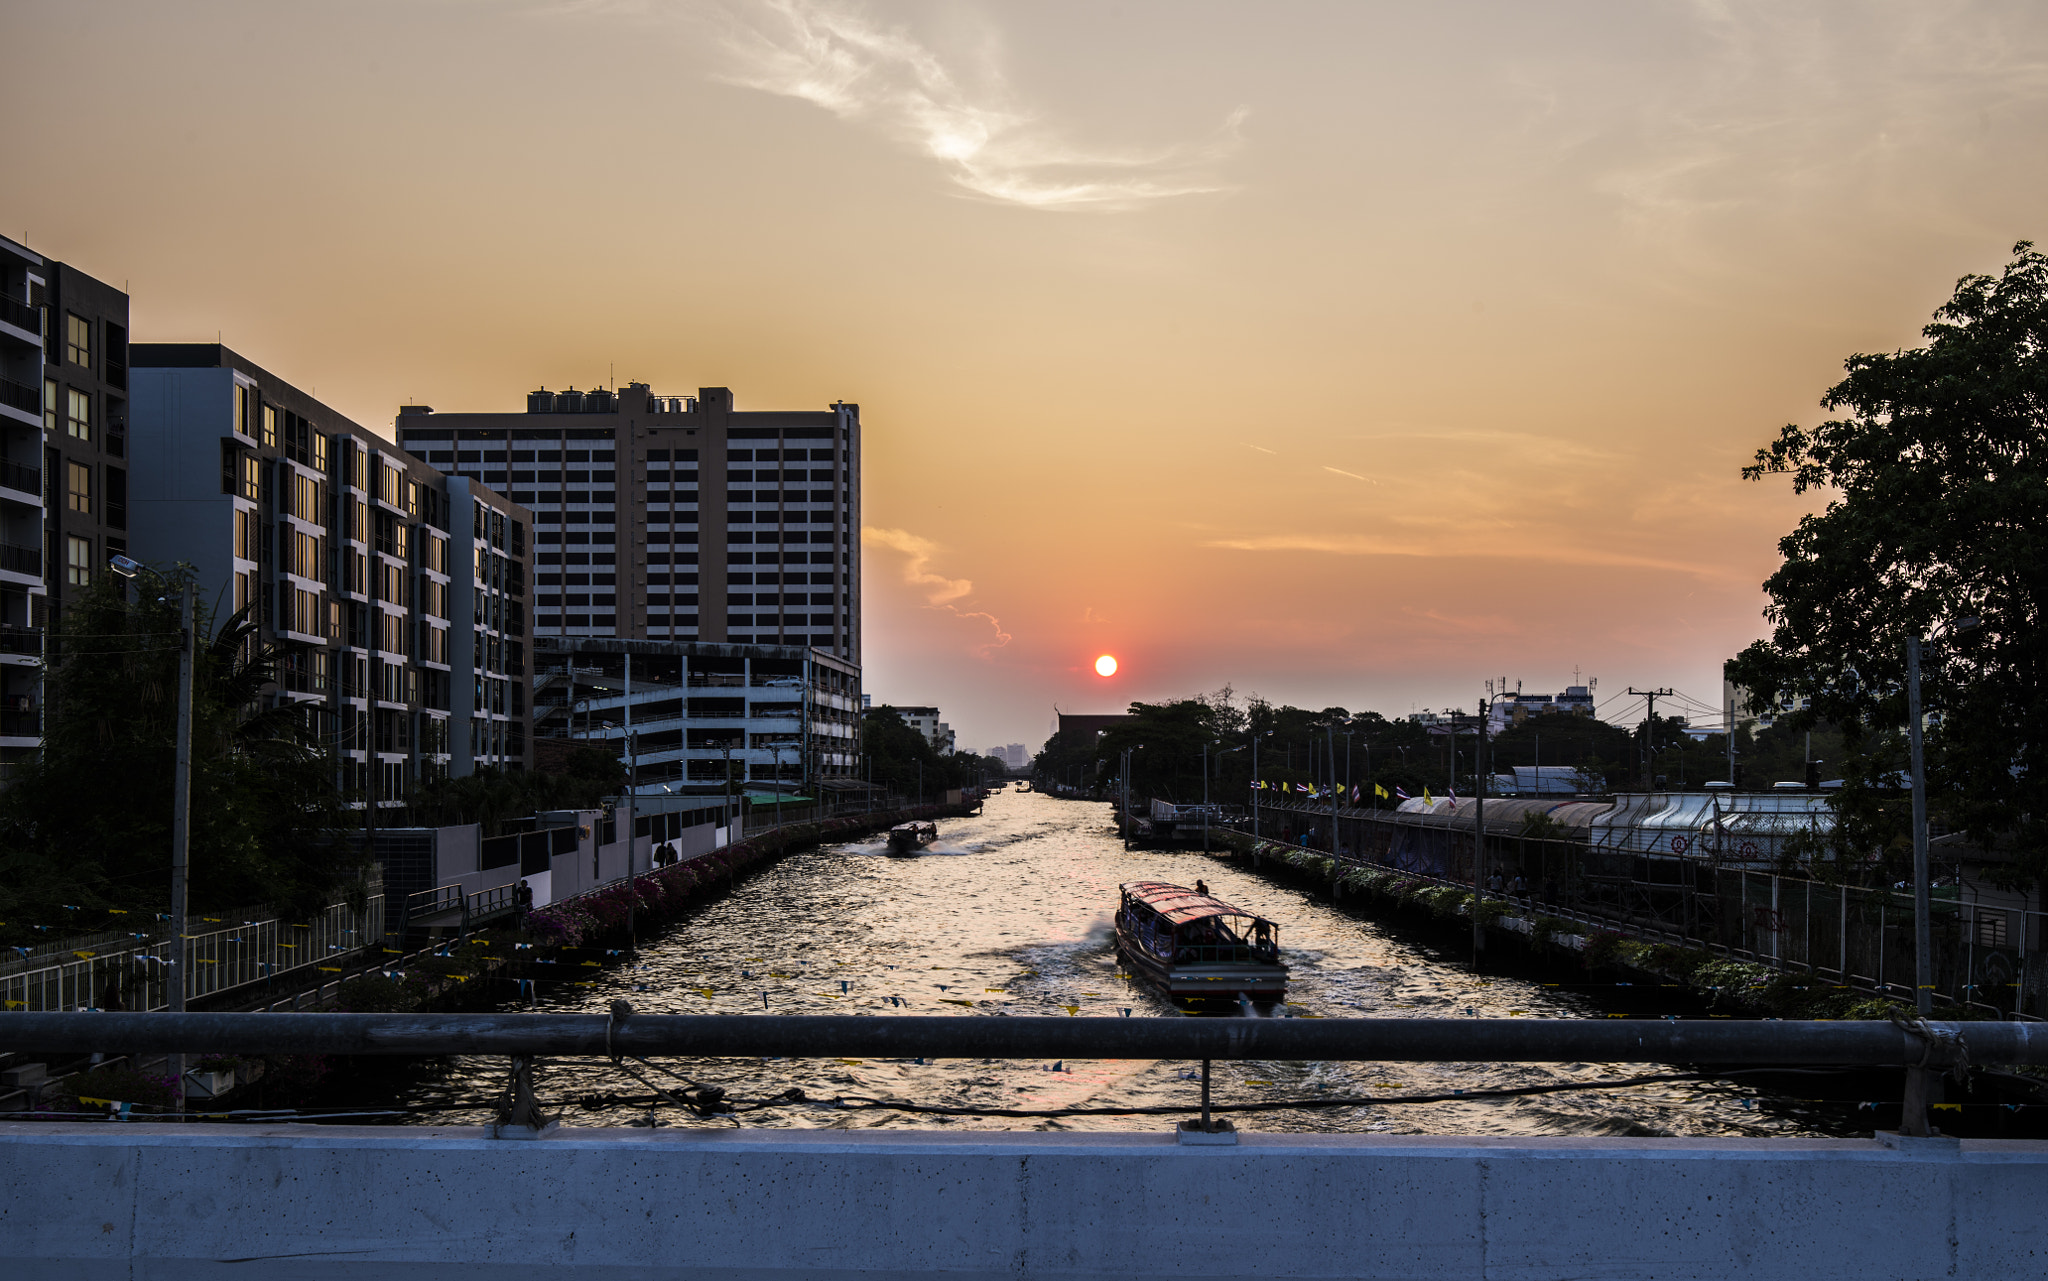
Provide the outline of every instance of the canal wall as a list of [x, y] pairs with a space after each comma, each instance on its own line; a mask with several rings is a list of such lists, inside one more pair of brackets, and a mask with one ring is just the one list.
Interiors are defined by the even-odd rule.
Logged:
[[354, 1278], [728, 1277], [1169, 1278], [1745, 1278], [1821, 1281], [1885, 1277], [2042, 1275], [2048, 1265], [2037, 1209], [2048, 1200], [2048, 1142], [1934, 1140], [1900, 1151], [1871, 1140], [1484, 1138], [1248, 1134], [1238, 1146], [1180, 1147], [1169, 1133], [936, 1133], [909, 1131], [564, 1130], [534, 1142], [494, 1141], [477, 1129], [0, 1125], [0, 1273], [17, 1276], [205, 1278], [232, 1264], [284, 1267], [303, 1281]]
[[[1258, 873], [1311, 881], [1369, 915], [1468, 930], [1476, 910], [1493, 951], [1548, 966], [1567, 959], [1586, 971], [1612, 971], [1645, 983], [1683, 986], [1701, 999], [1734, 1012], [1785, 1018], [1882, 1018], [1905, 1003], [1781, 966], [1641, 936], [1623, 922], [1600, 919], [1522, 899], [1474, 897], [1468, 885], [1433, 876], [1333, 858], [1325, 852], [1263, 840], [1233, 830], [1217, 839], [1217, 855], [1246, 862]], [[1941, 1018], [1988, 1018], [1991, 1012], [1977, 1007], [1945, 1007]]]

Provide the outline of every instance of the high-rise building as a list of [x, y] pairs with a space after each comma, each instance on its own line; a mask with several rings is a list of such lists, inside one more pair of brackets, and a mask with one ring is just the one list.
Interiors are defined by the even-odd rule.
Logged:
[[0, 238], [0, 508], [0, 777], [39, 744], [47, 694], [39, 676], [48, 624], [127, 542], [128, 481], [127, 430], [129, 301], [126, 294], [67, 264], [50, 260], [15, 242]]
[[265, 640], [286, 647], [278, 699], [295, 704], [335, 745], [344, 768], [343, 786], [383, 807], [399, 805], [418, 779], [485, 767], [524, 769], [530, 750], [527, 599], [531, 570], [530, 512], [469, 478], [446, 476], [228, 348], [215, 344], [136, 344], [133, 349], [131, 555], [150, 564], [190, 563], [205, 591], [231, 609], [253, 604]]
[[623, 391], [533, 392], [526, 413], [447, 413], [410, 405], [397, 415], [398, 442], [436, 467], [501, 489], [534, 512], [536, 551], [534, 633], [562, 638], [597, 637], [814, 647], [858, 666], [861, 654], [860, 421], [858, 405], [839, 403], [818, 411], [738, 411], [727, 388], [703, 388], [693, 397], [665, 397], [636, 382]]

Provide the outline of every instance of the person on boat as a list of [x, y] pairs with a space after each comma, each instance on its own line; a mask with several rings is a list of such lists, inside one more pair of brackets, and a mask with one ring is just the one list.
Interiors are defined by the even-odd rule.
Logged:
[[1210, 889], [1203, 880], [1198, 879], [1194, 887], [1196, 894], [1206, 897], [1210, 895]]

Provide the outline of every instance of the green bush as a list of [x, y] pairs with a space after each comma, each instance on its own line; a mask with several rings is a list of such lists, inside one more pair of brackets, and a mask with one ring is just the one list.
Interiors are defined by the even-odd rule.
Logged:
[[344, 981], [338, 989], [337, 1003], [339, 1010], [356, 1013], [386, 1013], [415, 1011], [423, 1006], [426, 994], [422, 985], [411, 979], [392, 979], [377, 975], [365, 975]]
[[1471, 909], [1471, 917], [1475, 922], [1488, 927], [1496, 925], [1501, 918], [1509, 913], [1510, 905], [1504, 901], [1494, 900], [1483, 900]]
[[1546, 915], [1537, 917], [1533, 920], [1530, 938], [1532, 946], [1540, 950], [1558, 946], [1554, 941], [1560, 936], [1576, 935], [1579, 931], [1579, 926], [1565, 919]]
[[81, 1099], [110, 1100], [158, 1110], [170, 1110], [174, 1104], [175, 1076], [145, 1073], [132, 1067], [121, 1065], [97, 1068], [66, 1078], [63, 1084], [63, 1097], [55, 1101], [59, 1110], [90, 1110], [99, 1104], [80, 1104]]
[[1588, 935], [1582, 955], [1583, 963], [1588, 970], [1596, 970], [1614, 964], [1619, 958], [1623, 936], [1612, 930], [1598, 930]]

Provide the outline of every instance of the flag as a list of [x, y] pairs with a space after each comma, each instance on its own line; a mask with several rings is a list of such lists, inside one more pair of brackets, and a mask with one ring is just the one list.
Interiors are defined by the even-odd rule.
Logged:
[[1354, 805], [1362, 799], [1362, 794], [1358, 785], [1352, 785], [1350, 799]]
[[[1375, 784], [1374, 791], [1379, 798], [1386, 799], [1391, 799], [1388, 790], [1382, 785]], [[1405, 792], [1402, 797], [1405, 799]]]
[[1425, 804], [1433, 804], [1433, 798], [1429, 790], [1426, 785], [1423, 797]]
[[[1394, 790], [1396, 798], [1404, 800], [1413, 799], [1409, 794], [1397, 786]], [[1386, 795], [1385, 788], [1380, 790], [1382, 796]]]

